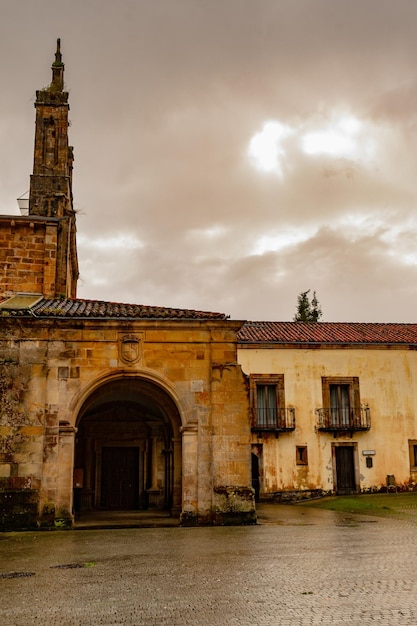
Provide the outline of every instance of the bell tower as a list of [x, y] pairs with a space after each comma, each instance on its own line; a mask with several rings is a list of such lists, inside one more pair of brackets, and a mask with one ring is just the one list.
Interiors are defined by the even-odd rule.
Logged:
[[76, 298], [77, 282], [79, 275], [76, 242], [76, 216], [73, 206], [72, 184], [73, 150], [68, 144], [68, 92], [64, 91], [64, 67], [58, 38], [55, 59], [52, 66], [52, 80], [49, 86], [36, 92], [36, 118], [33, 172], [30, 179], [29, 212], [21, 215], [0, 215], [0, 248], [2, 262], [0, 276], [0, 301], [20, 294], [31, 294], [47, 298]]
[[52, 66], [52, 82], [48, 87], [36, 92], [36, 118], [33, 172], [30, 183], [29, 208], [29, 214], [47, 217], [61, 217], [72, 212], [72, 168], [73, 158], [72, 149], [68, 144], [68, 92], [64, 91], [64, 66], [60, 49], [60, 41], [58, 38], [55, 60]]
[[59, 220], [57, 237], [55, 294], [75, 298], [78, 275], [78, 266], [76, 246], [76, 220], [73, 205], [72, 185], [73, 149], [68, 143], [69, 109], [68, 92], [64, 90], [64, 64], [62, 60], [60, 40], [58, 38], [55, 59], [52, 66], [52, 80], [49, 86], [36, 92], [35, 108], [36, 112], [33, 172], [30, 181], [29, 204], [29, 215]]

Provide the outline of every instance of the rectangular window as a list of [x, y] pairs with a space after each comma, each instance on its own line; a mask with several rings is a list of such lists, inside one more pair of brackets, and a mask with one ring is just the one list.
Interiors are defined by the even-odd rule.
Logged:
[[361, 409], [359, 386], [359, 377], [322, 377], [323, 407], [320, 411], [322, 427], [329, 430], [364, 429], [368, 429], [368, 416], [367, 412]]
[[256, 417], [257, 425], [261, 427], [272, 428], [276, 426], [277, 422], [277, 390], [276, 385], [269, 385], [257, 384], [256, 388], [257, 398], [257, 415]]
[[252, 416], [252, 428], [259, 430], [274, 430], [287, 429], [286, 425], [284, 391], [284, 375], [269, 375], [259, 374], [250, 376], [250, 396]]
[[308, 465], [308, 461], [307, 446], [296, 446], [296, 464], [299, 465]]
[[332, 424], [339, 425], [348, 425], [350, 418], [350, 386], [347, 384], [329, 384], [330, 398], [330, 419]]

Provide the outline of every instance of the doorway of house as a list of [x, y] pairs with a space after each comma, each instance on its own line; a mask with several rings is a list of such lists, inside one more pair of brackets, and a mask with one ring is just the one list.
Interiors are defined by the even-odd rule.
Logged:
[[339, 495], [349, 495], [356, 492], [355, 467], [354, 459], [355, 447], [353, 446], [347, 446], [342, 445], [334, 447], [335, 457], [336, 479], [336, 493]]

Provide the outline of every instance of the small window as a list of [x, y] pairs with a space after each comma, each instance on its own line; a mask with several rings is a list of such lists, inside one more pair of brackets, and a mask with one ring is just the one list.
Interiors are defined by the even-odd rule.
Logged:
[[296, 464], [299, 465], [308, 465], [308, 459], [307, 446], [296, 446]]

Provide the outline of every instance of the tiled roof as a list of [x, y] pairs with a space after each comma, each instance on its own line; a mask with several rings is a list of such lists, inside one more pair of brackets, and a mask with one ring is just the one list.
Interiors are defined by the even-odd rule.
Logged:
[[78, 319], [82, 318], [95, 319], [113, 318], [124, 319], [165, 319], [224, 320], [228, 317], [222, 313], [197, 311], [193, 310], [131, 304], [126, 304], [92, 300], [72, 299], [51, 299], [41, 298], [34, 304], [25, 307], [19, 306], [14, 307], [11, 299], [0, 304], [0, 316], [2, 305], [8, 304], [3, 307], [8, 316], [27, 316], [39, 318], [69, 318]]
[[263, 343], [296, 344], [396, 344], [417, 345], [417, 324], [395, 323], [357, 323], [315, 322], [308, 323], [298, 322], [249, 322], [245, 323], [238, 333], [238, 340], [240, 344]]

